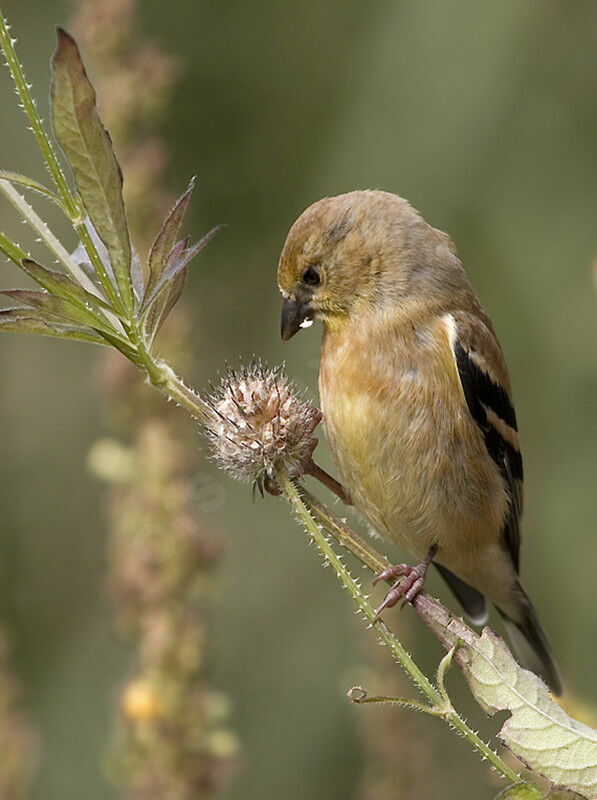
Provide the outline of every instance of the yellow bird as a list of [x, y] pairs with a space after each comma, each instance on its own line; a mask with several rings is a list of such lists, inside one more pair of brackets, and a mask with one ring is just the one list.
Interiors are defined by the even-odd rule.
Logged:
[[278, 282], [283, 298], [281, 334], [284, 342], [319, 318], [324, 326], [319, 379], [320, 400], [326, 437], [349, 499], [377, 534], [397, 543], [422, 561], [416, 568], [400, 563], [379, 577], [401, 576], [378, 611], [404, 598], [410, 602], [422, 587], [428, 564], [433, 562], [470, 618], [479, 625], [487, 619], [486, 597], [498, 608], [521, 664], [541, 676], [554, 693], [560, 693], [561, 685], [545, 633], [519, 579], [520, 521], [522, 506], [522, 457], [507, 368], [491, 322], [468, 279], [449, 236], [431, 226], [404, 199], [387, 192], [365, 190], [322, 199], [306, 209], [290, 229], [278, 266]]

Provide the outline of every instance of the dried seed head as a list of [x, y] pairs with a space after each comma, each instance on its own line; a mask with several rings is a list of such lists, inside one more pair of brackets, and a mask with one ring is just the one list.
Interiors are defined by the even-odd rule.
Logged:
[[261, 491], [273, 477], [275, 465], [284, 464], [292, 474], [301, 474], [310, 460], [317, 441], [312, 432], [322, 418], [320, 412], [302, 400], [294, 386], [288, 381], [281, 369], [269, 370], [259, 363], [237, 371], [229, 371], [209, 401], [213, 414], [206, 427], [214, 458], [222, 468], [238, 479], [253, 482]]

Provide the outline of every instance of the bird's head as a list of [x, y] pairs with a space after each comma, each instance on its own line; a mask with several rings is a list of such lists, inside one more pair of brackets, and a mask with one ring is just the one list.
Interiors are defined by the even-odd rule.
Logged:
[[289, 231], [278, 265], [278, 284], [283, 297], [281, 328], [282, 340], [287, 341], [302, 327], [308, 327], [317, 318], [322, 319], [327, 329], [333, 330], [347, 325], [355, 315], [401, 302], [416, 294], [419, 274], [430, 269], [437, 256], [427, 253], [430, 247], [443, 246], [454, 260], [447, 236], [428, 225], [404, 199], [388, 192], [364, 190], [322, 199], [305, 210]]

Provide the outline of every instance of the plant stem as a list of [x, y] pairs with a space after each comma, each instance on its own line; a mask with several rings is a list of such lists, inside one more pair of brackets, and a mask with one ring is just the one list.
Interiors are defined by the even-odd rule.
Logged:
[[384, 561], [339, 521], [333, 523], [333, 515], [325, 514], [317, 501], [311, 496], [309, 501], [316, 512], [313, 517], [303, 499], [302, 493], [290, 478], [286, 469], [279, 467], [276, 471], [276, 478], [280, 487], [292, 506], [297, 516], [327, 561], [333, 569], [346, 591], [350, 595], [375, 631], [416, 685], [447, 722], [466, 738], [468, 742], [506, 778], [513, 783], [522, 783], [520, 776], [505, 763], [468, 725], [441, 693], [422, 672], [395, 636], [381, 620], [376, 619], [376, 612], [334, 550], [314, 518], [317, 515], [328, 528], [327, 521], [331, 522], [339, 541], [356, 555], [364, 563], [377, 571], [384, 566]]
[[14, 47], [16, 40], [11, 37], [5, 17], [0, 8], [0, 44], [24, 110], [27, 116], [48, 170], [58, 190], [64, 206], [77, 233], [104, 288], [116, 311], [123, 312], [124, 308], [120, 297], [108, 275], [85, 225], [80, 204], [71, 192], [54, 150], [39, 115]]
[[379, 574], [390, 566], [390, 561], [375, 551], [370, 544], [351, 530], [340, 518], [335, 515], [309, 491], [301, 486], [301, 498], [311, 514], [317, 519], [336, 540], [339, 544], [348, 550], [375, 574]]
[[22, 195], [6, 180], [0, 178], [0, 189], [23, 218], [42, 239], [49, 249], [81, 286], [96, 296], [97, 290], [94, 284], [74, 261], [61, 243]]
[[136, 322], [133, 322], [128, 331], [131, 341], [134, 345], [144, 365], [146, 374], [150, 383], [175, 402], [186, 409], [190, 415], [203, 424], [211, 414], [208, 404], [182, 381], [166, 363], [157, 361], [148, 349], [142, 334], [137, 326]]
[[3, 51], [18, 94], [47, 167], [58, 189], [69, 214], [74, 218], [77, 214], [77, 207], [68, 187], [65, 177], [39, 115], [14, 47], [16, 40], [11, 37], [5, 17], [0, 8], [0, 45]]
[[69, 217], [67, 210], [62, 200], [52, 191], [45, 186], [32, 179], [22, 175], [4, 170], [0, 170], [0, 178], [42, 194], [47, 199], [51, 200], [58, 205], [58, 206], [67, 217]]
[[28, 257], [27, 252], [22, 249], [19, 245], [13, 242], [4, 234], [0, 231], [0, 250], [3, 254], [17, 265], [19, 265], [22, 259]]

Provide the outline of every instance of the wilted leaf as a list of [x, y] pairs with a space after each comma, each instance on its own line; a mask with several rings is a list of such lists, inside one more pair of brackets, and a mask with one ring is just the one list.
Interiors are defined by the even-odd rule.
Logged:
[[546, 796], [546, 800], [587, 800], [586, 796], [579, 794], [575, 792], [563, 789], [554, 789]]
[[9, 332], [37, 334], [74, 340], [78, 340], [98, 344], [105, 344], [104, 340], [97, 334], [89, 329], [66, 324], [61, 321], [39, 311], [26, 309], [5, 309], [0, 311], [0, 331]]
[[499, 736], [512, 752], [535, 772], [545, 777], [556, 786], [572, 790], [592, 799], [597, 797], [597, 731], [573, 719], [552, 699], [546, 686], [535, 674], [519, 666], [503, 640], [489, 628], [485, 628], [480, 637], [429, 596], [421, 596], [415, 602], [415, 608], [448, 649], [458, 645], [453, 659], [462, 670], [476, 699], [489, 714], [502, 710], [510, 711], [510, 716], [503, 725]]
[[[110, 308], [104, 301], [88, 292], [66, 275], [49, 269], [27, 258], [21, 261], [21, 266], [28, 275], [50, 293], [66, 300], [94, 321], [94, 326], [110, 331], [114, 330], [102, 313], [102, 308], [107, 310]], [[91, 324], [87, 320], [85, 324]]]
[[150, 273], [144, 299], [144, 305], [155, 292], [163, 270], [174, 245], [194, 188], [195, 182], [193, 177], [187, 190], [177, 201], [164, 222], [152, 246], [149, 256], [149, 269]]
[[78, 190], [90, 220], [107, 249], [121, 297], [128, 310], [132, 310], [133, 300], [130, 276], [131, 258], [131, 246], [122, 196], [122, 175], [114, 154], [111, 140], [97, 113], [95, 92], [88, 78], [75, 41], [62, 28], [58, 28], [58, 44], [53, 58], [52, 111], [55, 134], [72, 168]]

